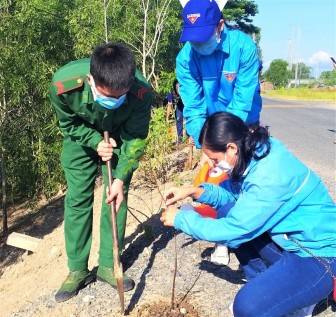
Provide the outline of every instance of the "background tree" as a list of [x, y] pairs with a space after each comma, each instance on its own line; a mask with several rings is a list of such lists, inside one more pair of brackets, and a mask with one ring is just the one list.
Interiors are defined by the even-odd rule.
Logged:
[[[226, 5], [223, 11], [224, 19], [237, 27], [246, 33], [251, 35], [254, 34], [260, 37], [260, 29], [252, 24], [253, 21], [252, 18], [254, 16], [258, 13], [258, 8], [257, 4], [253, 1], [241, 0], [229, 0]], [[258, 42], [258, 38], [254, 39]]]
[[231, 25], [237, 26], [239, 29], [248, 34], [252, 37], [257, 46], [258, 51], [259, 59], [262, 60], [262, 51], [259, 45], [261, 35], [260, 34], [260, 28], [259, 28], [252, 24], [253, 20], [251, 19], [259, 13], [257, 4], [253, 1], [239, 0], [229, 0], [226, 5], [223, 11], [224, 19]]
[[72, 42], [68, 42], [69, 37], [62, 14], [64, 6], [56, 0], [47, 2], [38, 0], [27, 2], [8, 2], [6, 13], [2, 10], [0, 33], [0, 37], [3, 41], [0, 52], [0, 85], [1, 115], [0, 140], [4, 155], [9, 199], [24, 197], [31, 197], [38, 192], [53, 192], [55, 183], [49, 183], [54, 177], [58, 178], [56, 164], [57, 156], [51, 155], [55, 149], [51, 148], [57, 134], [48, 135], [45, 128], [54, 121], [54, 114], [48, 101], [48, 89], [53, 69], [55, 64], [62, 63], [72, 54]]
[[[68, 27], [69, 37], [72, 42], [72, 48], [73, 54], [69, 56], [67, 62], [72, 60], [90, 56], [94, 48], [98, 45], [100, 45], [106, 42], [105, 33], [105, 8], [105, 1], [101, 0], [94, 0], [86, 1], [74, 0], [70, 1], [62, 0], [66, 3], [63, 14], [65, 21], [63, 27]], [[110, 6], [109, 1], [106, 5], [107, 6], [106, 13], [107, 15]]]
[[292, 75], [292, 72], [288, 70], [288, 63], [284, 60], [280, 59], [276, 59], [271, 62], [270, 66], [266, 72], [264, 73], [263, 78], [272, 83], [276, 88], [285, 87], [286, 87]]
[[322, 72], [319, 79], [322, 80], [325, 85], [332, 86], [336, 85], [336, 69], [335, 69], [331, 71], [326, 71]]
[[[110, 22], [109, 39], [123, 42], [130, 46], [136, 55], [139, 67], [146, 78], [152, 85], [155, 91], [159, 85], [159, 76], [161, 71], [173, 71], [175, 67], [175, 58], [180, 48], [178, 41], [180, 33], [180, 26], [181, 22], [180, 18], [181, 8], [178, 1], [166, 0], [128, 0], [127, 4], [113, 5], [112, 9]], [[123, 21], [122, 25], [119, 21]]]
[[310, 79], [314, 78], [311, 75], [311, 70], [312, 68], [305, 65], [304, 63], [300, 62], [300, 63], [292, 65], [291, 75], [291, 79], [293, 79], [295, 78], [296, 68], [298, 68], [298, 72], [297, 77], [300, 79]]
[[[94, 47], [106, 42], [106, 37], [111, 41], [120, 41], [130, 46], [135, 54], [139, 66], [152, 85], [158, 97], [155, 102], [159, 105], [170, 89], [175, 75], [175, 58], [182, 46], [179, 42], [182, 21], [181, 14], [182, 9], [178, 0], [93, 0], [86, 2], [75, 0], [1, 0], [0, 5], [0, 115], [1, 185], [0, 192], [3, 198], [10, 203], [17, 199], [37, 198], [42, 194], [48, 196], [58, 191], [59, 185], [65, 183], [59, 162], [62, 140], [56, 116], [49, 100], [48, 93], [50, 81], [55, 71], [72, 60], [90, 56]], [[238, 26], [249, 34], [259, 30], [251, 24], [251, 17], [257, 13], [257, 7], [253, 1], [230, 0], [224, 10], [227, 21]]]

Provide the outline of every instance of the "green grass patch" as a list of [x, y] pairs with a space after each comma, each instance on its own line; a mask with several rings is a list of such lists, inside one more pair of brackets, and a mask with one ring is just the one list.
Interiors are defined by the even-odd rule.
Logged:
[[290, 100], [323, 101], [327, 101], [336, 102], [336, 90], [331, 90], [330, 88], [320, 89], [298, 88], [293, 88], [289, 89], [283, 89], [268, 91], [263, 95], [271, 97], [275, 97], [277, 98]]

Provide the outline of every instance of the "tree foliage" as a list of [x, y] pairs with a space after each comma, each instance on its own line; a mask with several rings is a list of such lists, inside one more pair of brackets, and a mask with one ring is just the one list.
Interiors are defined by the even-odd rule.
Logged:
[[296, 77], [296, 70], [297, 72], [297, 78], [302, 79], [312, 79], [311, 72], [311, 67], [306, 66], [304, 63], [300, 62], [300, 63], [292, 65], [291, 75], [291, 79], [295, 79]]
[[229, 0], [226, 5], [224, 9], [224, 19], [232, 23], [242, 30], [248, 34], [256, 34], [260, 35], [260, 29], [252, 24], [252, 17], [258, 13], [258, 8], [257, 4], [253, 1], [241, 0]]
[[[5, 198], [5, 186], [9, 202], [19, 198], [32, 198], [42, 194], [49, 196], [59, 189], [59, 185], [65, 182], [59, 162], [62, 140], [56, 116], [49, 102], [48, 91], [50, 80], [57, 69], [72, 60], [90, 56], [94, 47], [107, 41], [120, 41], [129, 45], [135, 54], [138, 66], [150, 82], [157, 94], [165, 95], [170, 90], [175, 74], [175, 58], [182, 46], [179, 42], [181, 30], [181, 8], [178, 0], [93, 0], [84, 2], [77, 0], [2, 0], [0, 4], [0, 153], [3, 169], [0, 176], [3, 185], [0, 192]], [[257, 13], [257, 5], [252, 1], [230, 0], [224, 11], [225, 18], [249, 33], [259, 31], [251, 23], [251, 17]]]
[[66, 61], [66, 55], [72, 53], [72, 43], [67, 43], [68, 33], [64, 26], [64, 20], [55, 16], [62, 17], [61, 13], [65, 8], [57, 1], [47, 3], [37, 0], [27, 2], [23, 1], [9, 2], [6, 10], [2, 11], [1, 26], [0, 30], [3, 41], [0, 53], [0, 67], [1, 117], [0, 140], [4, 155], [10, 197], [15, 198], [31, 196], [39, 192], [50, 192], [54, 190], [54, 185], [48, 187], [48, 183], [55, 175], [55, 166], [58, 170], [57, 158], [53, 155], [47, 158], [48, 144], [54, 143], [57, 133], [49, 135], [45, 131], [46, 125], [52, 123], [54, 115], [48, 101], [48, 88], [54, 66], [60, 62]]
[[109, 25], [109, 39], [123, 42], [130, 46], [136, 55], [139, 66], [146, 79], [150, 81], [154, 89], [157, 90], [159, 85], [159, 76], [161, 71], [172, 71], [175, 67], [175, 58], [180, 48], [178, 41], [180, 32], [180, 21], [179, 16], [181, 11], [179, 1], [165, 0], [128, 0], [127, 5], [124, 3], [117, 5], [116, 3], [112, 8], [111, 17]]
[[322, 80], [325, 85], [332, 86], [336, 85], [336, 69], [335, 69], [331, 71], [326, 71], [322, 72], [320, 76], [320, 80]]
[[285, 61], [281, 59], [277, 59], [272, 61], [268, 70], [264, 73], [263, 78], [272, 83], [276, 88], [285, 87], [288, 83], [292, 75], [292, 72], [288, 70], [288, 63]]
[[259, 57], [262, 61], [262, 51], [259, 45], [260, 39], [261, 37], [260, 32], [260, 28], [259, 28], [252, 24], [252, 19], [258, 12], [258, 8], [257, 4], [253, 1], [241, 0], [229, 0], [226, 5], [223, 11], [223, 15], [225, 20], [231, 25], [233, 25], [237, 27], [241, 30], [250, 35], [254, 40], [257, 46], [258, 50]]

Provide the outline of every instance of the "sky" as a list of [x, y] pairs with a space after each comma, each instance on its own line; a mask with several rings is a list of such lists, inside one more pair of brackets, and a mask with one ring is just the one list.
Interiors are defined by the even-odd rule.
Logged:
[[329, 56], [336, 58], [336, 0], [253, 0], [258, 6], [259, 13], [253, 19], [253, 24], [261, 29], [261, 39], [259, 44], [262, 51], [264, 71], [268, 68], [271, 62], [275, 59], [283, 59], [290, 63], [302, 62], [311, 68], [311, 75], [318, 78], [322, 71], [330, 71], [334, 68]]

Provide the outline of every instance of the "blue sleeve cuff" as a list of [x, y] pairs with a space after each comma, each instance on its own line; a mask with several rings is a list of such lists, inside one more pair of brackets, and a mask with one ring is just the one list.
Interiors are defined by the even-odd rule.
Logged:
[[198, 186], [198, 187], [202, 187], [204, 190], [204, 191], [201, 195], [196, 201], [201, 203], [208, 204], [209, 201], [211, 201], [213, 191], [213, 187], [216, 185], [209, 183], [203, 183]]
[[[192, 224], [196, 222], [197, 221], [190, 220], [202, 216], [193, 210], [180, 210], [180, 211], [176, 213], [174, 221], [174, 227], [179, 230], [181, 230], [187, 234], [192, 235], [193, 229], [192, 231], [188, 223], [190, 222]], [[187, 218], [190, 221], [186, 221]]]

